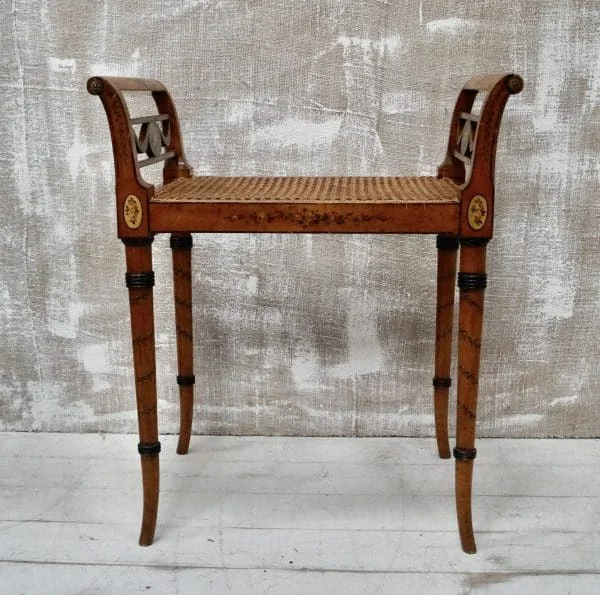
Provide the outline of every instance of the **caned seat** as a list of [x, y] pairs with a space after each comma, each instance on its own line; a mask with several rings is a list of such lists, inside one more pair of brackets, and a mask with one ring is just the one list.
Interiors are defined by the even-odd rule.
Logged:
[[460, 188], [452, 180], [430, 177], [234, 177], [201, 176], [203, 177], [180, 178], [167, 185], [158, 188], [151, 202], [231, 202], [320, 203], [329, 202], [338, 203], [366, 202], [400, 204], [409, 203], [458, 203], [460, 199]]
[[[434, 411], [438, 454], [449, 459], [448, 410], [457, 256], [460, 247], [456, 444], [452, 452], [456, 460], [456, 503], [460, 538], [464, 552], [476, 552], [471, 517], [471, 487], [475, 446], [475, 433], [486, 266], [486, 247], [493, 234], [495, 153], [500, 124], [507, 98], [521, 91], [524, 82], [515, 74], [484, 75], [469, 80], [460, 91], [452, 113], [447, 153], [435, 176], [413, 177], [252, 177], [194, 176], [184, 154], [178, 118], [172, 98], [162, 83], [149, 79], [94, 77], [88, 80], [88, 92], [100, 96], [108, 118], [112, 142], [116, 176], [117, 232], [124, 244], [131, 319], [134, 372], [140, 437], [138, 450], [141, 457], [144, 500], [140, 545], [150, 545], [154, 539], [159, 495], [159, 456], [153, 306], [152, 240], [157, 233], [169, 233], [173, 261], [179, 393], [181, 408], [178, 454], [187, 454], [192, 426], [194, 373], [193, 366], [191, 261], [192, 232], [280, 232], [437, 234], [437, 304], [435, 318]], [[151, 92], [158, 113], [147, 116], [131, 117], [123, 92]], [[141, 176], [143, 166], [163, 162], [163, 185], [154, 187]], [[483, 95], [480, 112], [473, 111], [477, 95]]]
[[432, 177], [225, 177], [203, 176], [177, 179], [157, 189], [149, 204], [150, 226], [158, 232], [197, 231], [271, 231], [284, 232], [307, 231], [315, 232], [428, 233], [457, 233], [460, 192], [458, 185], [451, 180]]

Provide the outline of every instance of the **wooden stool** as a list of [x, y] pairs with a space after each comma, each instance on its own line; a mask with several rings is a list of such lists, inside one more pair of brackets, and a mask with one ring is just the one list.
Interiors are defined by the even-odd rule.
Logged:
[[[93, 77], [87, 81], [88, 92], [101, 98], [108, 118], [115, 161], [118, 235], [125, 245], [130, 310], [144, 500], [140, 545], [150, 545], [154, 539], [159, 495], [159, 459], [153, 306], [152, 240], [156, 233], [171, 233], [177, 336], [178, 375], [181, 409], [178, 454], [186, 454], [191, 434], [194, 386], [192, 332], [191, 252], [193, 232], [283, 232], [437, 234], [438, 263], [434, 390], [435, 425], [439, 456], [450, 458], [448, 438], [448, 403], [457, 251], [460, 244], [457, 415], [456, 440], [456, 503], [460, 536], [464, 552], [476, 552], [471, 519], [471, 491], [473, 464], [484, 294], [486, 283], [486, 247], [493, 234], [495, 152], [500, 122], [508, 97], [523, 90], [523, 79], [513, 73], [472, 78], [461, 90], [453, 111], [447, 154], [435, 177], [194, 177], [184, 155], [179, 123], [174, 104], [166, 88], [159, 81], [133, 78]], [[131, 119], [122, 91], [151, 92], [159, 114]], [[155, 188], [141, 178], [141, 167], [163, 161], [163, 186]], [[485, 95], [479, 115], [471, 112], [479, 92]]]

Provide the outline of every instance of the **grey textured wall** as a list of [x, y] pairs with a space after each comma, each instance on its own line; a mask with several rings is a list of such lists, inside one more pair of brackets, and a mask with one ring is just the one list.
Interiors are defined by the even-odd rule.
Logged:
[[[461, 85], [473, 74], [512, 70], [524, 75], [527, 90], [508, 104], [498, 155], [496, 237], [490, 246], [479, 430], [487, 436], [598, 436], [600, 280], [598, 232], [600, 220], [600, 14], [598, 2], [541, 0], [462, 2], [457, 1], [309, 0], [302, 2], [239, 1], [1, 1], [0, 6], [2, 117], [0, 275], [0, 430], [136, 431], [122, 247], [115, 236], [112, 158], [107, 125], [99, 101], [85, 93], [85, 79], [92, 74], [140, 75], [164, 80], [179, 105], [189, 159], [199, 174], [432, 174], [442, 158], [453, 100]], [[209, 433], [407, 435], [432, 435], [431, 382], [435, 255], [433, 238], [354, 236], [196, 235], [194, 284], [197, 381], [196, 431]], [[164, 237], [155, 241], [156, 298], [161, 432], [175, 432], [177, 415], [169, 253]]]

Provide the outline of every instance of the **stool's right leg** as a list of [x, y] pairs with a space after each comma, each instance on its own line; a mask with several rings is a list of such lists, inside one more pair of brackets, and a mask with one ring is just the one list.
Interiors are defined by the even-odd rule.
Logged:
[[489, 238], [463, 239], [461, 241], [460, 268], [458, 283], [460, 292], [459, 307], [457, 411], [456, 446], [453, 453], [456, 459], [455, 474], [456, 505], [460, 537], [463, 549], [467, 553], [476, 553], [476, 547], [473, 531], [471, 506], [473, 463], [476, 456], [475, 439], [481, 344], [484, 303], [484, 293], [487, 282], [486, 267], [486, 248]]
[[180, 432], [177, 450], [177, 454], [187, 454], [191, 435], [193, 412], [193, 391], [195, 380], [193, 369], [192, 293], [191, 274], [191, 250], [193, 243], [191, 234], [171, 234], [170, 244], [172, 251], [173, 274], [177, 343], [178, 371], [177, 382], [179, 386], [180, 402]]
[[141, 458], [143, 489], [143, 515], [139, 543], [144, 546], [151, 545], [154, 538], [158, 508], [159, 488], [159, 461], [160, 443], [158, 439], [154, 323], [153, 316], [153, 297], [154, 275], [152, 268], [151, 238], [125, 240], [127, 270], [126, 279], [129, 295], [135, 382], [140, 442], [137, 447]]
[[436, 245], [438, 254], [437, 263], [437, 293], [436, 316], [435, 353], [435, 369], [433, 382], [434, 390], [434, 412], [437, 444], [439, 456], [443, 458], [450, 458], [450, 450], [448, 436], [448, 413], [449, 391], [451, 384], [450, 372], [452, 345], [452, 337], [458, 240], [456, 236], [437, 235]]

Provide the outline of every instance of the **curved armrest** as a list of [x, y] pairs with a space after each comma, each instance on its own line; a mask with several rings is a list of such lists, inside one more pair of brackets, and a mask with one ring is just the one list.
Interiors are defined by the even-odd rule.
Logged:
[[[144, 235], [147, 231], [147, 218], [145, 214], [147, 202], [154, 194], [154, 187], [143, 179], [140, 171], [144, 166], [164, 161], [163, 180], [167, 183], [178, 177], [191, 177], [192, 169], [185, 160], [178, 117], [174, 103], [166, 87], [158, 81], [152, 79], [96, 76], [87, 80], [87, 91], [100, 97], [107, 116], [112, 142], [116, 179], [117, 206], [119, 215], [119, 228], [120, 236]], [[123, 92], [148, 92], [152, 94], [158, 113], [138, 118], [131, 117]], [[140, 205], [142, 224], [134, 227], [121, 217], [127, 199], [131, 199], [131, 194]], [[134, 126], [141, 127], [137, 131]]]
[[[461, 223], [461, 236], [491, 237], [493, 217], [495, 165], [496, 148], [500, 124], [506, 103], [510, 96], [521, 92], [524, 84], [520, 76], [512, 73], [481, 75], [470, 79], [463, 87], [457, 99], [452, 117], [447, 153], [444, 161], [438, 169], [438, 177], [447, 177], [461, 185], [462, 190]], [[486, 210], [482, 228], [469, 226], [467, 214], [474, 196], [482, 197], [479, 208]], [[471, 113], [476, 98], [479, 93], [484, 93], [485, 97], [479, 114]]]
[[154, 79], [150, 79], [126, 77], [113, 77], [96, 76], [87, 80], [87, 89], [90, 94], [97, 95], [101, 95], [105, 84], [111, 86], [114, 90], [123, 91], [167, 92], [166, 87], [160, 82]]
[[[186, 177], [191, 175], [191, 168], [185, 159], [178, 117], [173, 100], [166, 87], [159, 81], [151, 79], [124, 77], [110, 77], [96, 76], [87, 80], [87, 89], [89, 93], [100, 97], [106, 112], [112, 137], [115, 160], [119, 156], [121, 164], [139, 180], [141, 185], [146, 185], [139, 173], [140, 167], [158, 161], [165, 160], [165, 167], [163, 173], [164, 182], [166, 183], [177, 177]], [[148, 144], [147, 140], [140, 143], [141, 139], [132, 128], [132, 124], [137, 124], [145, 120], [146, 127], [139, 132], [146, 137], [151, 122], [162, 122], [164, 154], [157, 156], [156, 152], [148, 153], [149, 159], [138, 163], [137, 153], [146, 151]], [[150, 92], [157, 107], [159, 118], [151, 117], [131, 119], [123, 92]], [[127, 158], [124, 150], [118, 153], [116, 143], [121, 143], [123, 149], [127, 141], [127, 135], [132, 142], [132, 160]], [[130, 129], [130, 135], [125, 134], [125, 127], [121, 124], [117, 120], [127, 121]]]
[[[477, 153], [486, 153], [493, 166], [493, 157], [490, 153], [491, 148], [494, 156], [498, 130], [504, 107], [510, 95], [520, 93], [523, 88], [523, 79], [518, 75], [510, 73], [490, 74], [471, 78], [462, 88], [457, 99], [452, 117], [446, 158], [438, 169], [438, 176], [450, 178], [460, 185], [467, 181], [466, 165], [474, 167]], [[471, 114], [475, 99], [480, 92], [486, 94], [480, 114]], [[488, 150], [478, 150], [478, 139], [480, 149], [484, 143]], [[486, 135], [478, 134], [484, 128]]]

